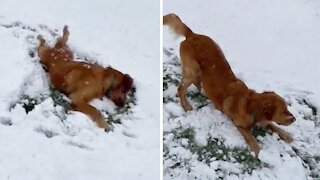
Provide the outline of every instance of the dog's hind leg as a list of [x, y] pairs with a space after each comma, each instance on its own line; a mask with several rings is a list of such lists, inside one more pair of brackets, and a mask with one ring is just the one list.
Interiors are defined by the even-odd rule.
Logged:
[[185, 111], [193, 110], [192, 109], [192, 107], [188, 101], [186, 97], [187, 88], [192, 84], [197, 84], [198, 89], [200, 88], [201, 91], [201, 84], [199, 85], [197, 80], [198, 80], [197, 76], [195, 74], [192, 69], [190, 69], [187, 67], [182, 66], [183, 69], [181, 82], [178, 88], [178, 92], [181, 103], [181, 105]]
[[39, 42], [39, 47], [45, 46], [45, 41], [43, 37], [44, 36], [38, 35], [37, 38]]
[[[44, 38], [40, 35], [39, 34], [37, 38], [39, 42], [39, 45], [37, 49], [38, 56], [40, 57], [41, 61], [44, 61], [45, 60], [44, 56], [45, 58], [46, 52], [50, 49], [45, 45], [45, 41]], [[42, 62], [45, 64], [46, 64], [46, 62]]]
[[64, 26], [63, 31], [63, 36], [58, 38], [56, 45], [55, 43], [55, 48], [57, 48], [67, 46], [66, 44], [69, 38], [70, 33], [68, 29], [68, 26]]
[[191, 48], [186, 45], [188, 44], [182, 43], [181, 42], [180, 51], [181, 60], [182, 72], [182, 77], [181, 82], [178, 88], [178, 92], [181, 103], [181, 105], [185, 111], [193, 110], [192, 109], [192, 107], [188, 101], [186, 97], [187, 88], [192, 84], [196, 85], [199, 90], [201, 90], [200, 72], [200, 68], [196, 60], [193, 58], [192, 53], [193, 52]]
[[201, 83], [201, 79], [200, 78], [196, 78], [198, 79], [194, 81], [196, 82], [192, 83], [197, 87], [198, 91], [202, 92], [201, 91], [202, 87]]

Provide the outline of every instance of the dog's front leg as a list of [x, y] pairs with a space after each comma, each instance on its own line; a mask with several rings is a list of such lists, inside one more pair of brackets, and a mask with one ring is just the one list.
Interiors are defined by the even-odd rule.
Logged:
[[266, 125], [266, 129], [267, 128], [274, 132], [278, 134], [281, 139], [288, 143], [290, 143], [294, 140], [293, 139], [289, 133], [285, 131], [271, 123], [270, 123]]
[[256, 158], [258, 156], [260, 149], [258, 144], [256, 140], [252, 134], [251, 133], [249, 129], [243, 127], [237, 126], [236, 126], [239, 131], [245, 139], [249, 146], [251, 150], [252, 151], [256, 154]]
[[90, 116], [98, 126], [99, 127], [105, 129], [106, 131], [110, 131], [110, 127], [108, 123], [105, 120], [102, 115], [97, 109], [92, 106], [88, 104], [83, 102], [84, 103], [76, 103], [78, 104], [73, 103], [73, 105], [74, 109], [81, 112], [86, 114]]
[[91, 119], [101, 128], [105, 129], [107, 132], [111, 130], [110, 126], [109, 125], [105, 120], [100, 111], [90, 105], [85, 101], [81, 98], [80, 99], [79, 93], [74, 93], [69, 96], [72, 102], [72, 106], [74, 110], [79, 111], [86, 114], [90, 116]]

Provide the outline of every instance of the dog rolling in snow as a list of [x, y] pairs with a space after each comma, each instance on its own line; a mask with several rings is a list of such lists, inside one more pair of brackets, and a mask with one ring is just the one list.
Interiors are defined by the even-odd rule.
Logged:
[[132, 88], [133, 80], [128, 74], [124, 74], [110, 67], [105, 68], [101, 66], [84, 62], [74, 61], [73, 54], [67, 45], [69, 34], [67, 26], [65, 26], [63, 30], [63, 36], [57, 39], [55, 46], [51, 48], [45, 45], [45, 41], [41, 35], [38, 36], [39, 44], [37, 52], [42, 64], [44, 65], [49, 75], [53, 87], [65, 94], [71, 99], [71, 107], [75, 110], [86, 114], [93, 119], [93, 120], [100, 128], [104, 128], [106, 131], [110, 131], [110, 126], [99, 111], [88, 103], [95, 98], [101, 98], [108, 92], [110, 99], [118, 106], [123, 106], [126, 100], [126, 95], [131, 88]]

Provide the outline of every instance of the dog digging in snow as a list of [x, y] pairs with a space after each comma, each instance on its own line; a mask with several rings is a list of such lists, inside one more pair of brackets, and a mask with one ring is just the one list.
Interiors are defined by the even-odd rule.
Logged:
[[40, 57], [40, 61], [45, 67], [49, 75], [53, 87], [70, 97], [72, 109], [86, 114], [93, 119], [93, 120], [100, 128], [104, 128], [106, 131], [110, 131], [110, 126], [99, 111], [88, 103], [95, 98], [101, 98], [106, 95], [118, 106], [123, 106], [126, 100], [126, 95], [133, 85], [133, 79], [128, 74], [124, 74], [117, 70], [110, 67], [105, 68], [101, 66], [84, 62], [74, 61], [72, 52], [67, 45], [69, 34], [68, 28], [66, 25], [63, 30], [63, 36], [58, 38], [54, 47], [46, 47], [44, 38], [40, 35], [38, 37], [39, 45], [37, 49], [38, 56]]
[[286, 101], [274, 92], [266, 92], [258, 93], [253, 90], [248, 88], [243, 82], [235, 76], [222, 51], [218, 45], [210, 38], [206, 36], [194, 33], [190, 28], [185, 25], [177, 15], [173, 14], [168, 14], [163, 17], [163, 24], [168, 26], [177, 34], [186, 38], [180, 45], [180, 54], [182, 70], [182, 77], [181, 82], [178, 88], [178, 93], [182, 106], [185, 111], [189, 111], [193, 109], [186, 97], [186, 92], [188, 87], [193, 84], [201, 91], [202, 86], [206, 95], [211, 101], [217, 109], [228, 115], [232, 119], [233, 123], [242, 135], [252, 151], [258, 156], [260, 149], [256, 140], [250, 130], [256, 126], [260, 126], [270, 130], [278, 134], [281, 139], [289, 143], [293, 141], [291, 135], [278, 127], [274, 123], [287, 126], [294, 122], [296, 118], [288, 111]]

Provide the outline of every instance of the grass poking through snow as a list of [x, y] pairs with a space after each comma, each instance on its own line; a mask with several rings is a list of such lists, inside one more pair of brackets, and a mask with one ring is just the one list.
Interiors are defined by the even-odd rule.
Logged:
[[[31, 97], [27, 95], [23, 95], [19, 98], [18, 102], [14, 103], [11, 107], [11, 109], [15, 107], [18, 103], [19, 104], [24, 108], [26, 113], [28, 113], [31, 111], [38, 105], [48, 98], [51, 98], [53, 102], [54, 107], [59, 106], [63, 109], [63, 113], [55, 113], [61, 120], [65, 119], [67, 114], [72, 110], [71, 107], [70, 100], [65, 95], [51, 87], [49, 91], [49, 94], [43, 94], [38, 97]], [[137, 89], [133, 88], [129, 92], [127, 96], [127, 103], [122, 107], [116, 107], [115, 112], [111, 113], [104, 111], [105, 118], [108, 119], [109, 124], [121, 124], [121, 118], [124, 116], [132, 114], [133, 112], [132, 108], [136, 105], [136, 99], [135, 94], [136, 90]]]
[[[187, 172], [187, 174], [193, 173], [197, 174], [195, 165], [190, 162], [195, 156], [197, 161], [207, 165], [210, 169], [214, 170], [219, 179], [224, 179], [231, 174], [238, 176], [241, 180], [241, 173], [250, 174], [255, 170], [259, 171], [264, 168], [272, 170], [273, 166], [258, 159], [250, 153], [249, 148], [239, 147], [230, 147], [226, 145], [223, 137], [207, 137], [205, 145], [198, 143], [195, 137], [197, 133], [190, 123], [185, 124], [180, 122], [186, 117], [190, 116], [188, 112], [181, 115], [173, 115], [171, 111], [165, 117], [164, 122], [169, 121], [168, 124], [173, 125], [175, 128], [164, 129], [164, 161], [166, 173], [172, 177], [177, 176], [177, 172]], [[163, 88], [164, 94], [163, 98], [164, 106], [167, 104], [174, 104], [180, 107], [180, 100], [177, 96], [177, 90], [181, 77], [181, 65], [178, 58], [173, 49], [164, 49], [165, 63], [164, 61], [163, 84]], [[306, 93], [298, 94], [288, 96], [289, 105], [300, 109], [299, 116], [304, 120], [313, 122], [315, 127], [319, 127], [320, 123], [317, 105], [311, 103]], [[301, 159], [309, 177], [315, 179], [320, 179], [320, 155], [312, 155], [303, 149], [303, 146], [295, 148], [295, 145], [288, 144], [293, 149], [287, 151], [292, 157], [296, 157]], [[192, 109], [194, 115], [204, 107], [211, 106], [211, 102], [207, 99], [205, 95], [194, 88], [188, 88], [187, 97], [194, 108]], [[235, 165], [241, 172], [233, 172], [223, 167], [215, 167], [211, 165], [216, 162], [223, 162]], [[262, 128], [257, 128], [252, 130], [252, 134], [256, 137], [274, 136]], [[192, 121], [198, 121], [192, 115]], [[173, 169], [180, 169], [176, 171]], [[171, 105], [167, 107], [173, 107]]]

